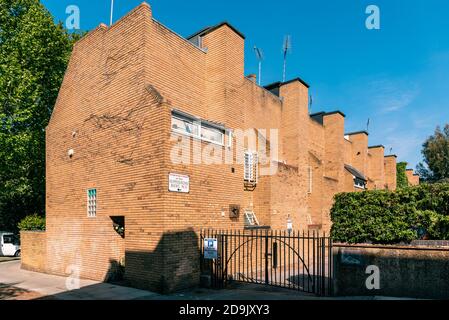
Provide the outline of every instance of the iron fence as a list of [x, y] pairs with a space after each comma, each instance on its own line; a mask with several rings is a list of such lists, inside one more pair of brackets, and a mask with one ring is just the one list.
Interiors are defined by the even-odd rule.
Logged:
[[286, 288], [319, 295], [330, 295], [332, 291], [332, 240], [324, 233], [310, 232], [263, 230], [201, 230], [201, 253], [204, 253], [204, 239], [216, 239], [218, 243], [218, 253], [216, 259], [205, 259], [204, 255], [201, 256], [201, 273], [210, 275], [212, 287], [223, 288], [232, 282], [252, 283]]

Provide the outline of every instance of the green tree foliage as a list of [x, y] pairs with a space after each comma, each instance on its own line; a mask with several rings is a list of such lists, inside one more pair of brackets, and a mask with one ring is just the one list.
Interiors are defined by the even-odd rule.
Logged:
[[17, 224], [25, 215], [34, 212], [42, 215], [44, 211], [45, 191], [45, 128], [48, 123], [66, 67], [73, 44], [74, 38], [68, 34], [61, 24], [55, 24], [51, 15], [38, 0], [0, 0], [0, 229], [16, 231]]
[[344, 193], [336, 195], [334, 205], [331, 211], [331, 218], [333, 223], [331, 233], [334, 240], [349, 243], [366, 243], [395, 244], [403, 242], [407, 243], [412, 240], [425, 238], [435, 240], [449, 240], [449, 183], [438, 183], [434, 184], [425, 184], [415, 187], [409, 187], [392, 192], [388, 191], [369, 191], [361, 193]]
[[39, 215], [35, 214], [33, 215], [27, 216], [20, 221], [18, 225], [20, 231], [44, 231], [46, 226], [45, 222], [45, 218]]
[[409, 184], [408, 181], [406, 174], [407, 165], [409, 165], [405, 162], [399, 162], [401, 163], [397, 163], [397, 168], [396, 166], [397, 172], [397, 188], [399, 189], [403, 188], [408, 187]]
[[449, 124], [446, 124], [443, 130], [439, 127], [437, 127], [434, 134], [427, 139], [423, 145], [422, 154], [424, 158], [424, 164], [422, 163], [418, 164], [417, 171], [423, 181], [434, 182], [449, 179]]

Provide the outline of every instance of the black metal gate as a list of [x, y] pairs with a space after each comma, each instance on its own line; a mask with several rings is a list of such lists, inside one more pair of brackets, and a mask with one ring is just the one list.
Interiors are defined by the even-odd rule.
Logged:
[[[218, 230], [202, 230], [201, 235], [201, 272], [210, 276], [212, 287], [217, 288], [224, 288], [230, 282], [237, 282], [252, 283], [287, 288], [323, 296], [332, 294], [332, 240], [323, 233], [321, 235], [317, 232], [310, 232], [259, 230], [226, 231]], [[204, 259], [204, 239], [218, 239], [218, 255], [216, 259]]]

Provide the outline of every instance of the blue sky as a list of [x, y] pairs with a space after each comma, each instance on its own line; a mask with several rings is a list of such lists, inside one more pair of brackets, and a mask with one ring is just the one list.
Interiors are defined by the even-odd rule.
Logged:
[[[257, 72], [257, 62], [253, 50], [254, 44], [263, 50], [265, 57], [263, 64], [262, 85], [277, 81], [282, 79], [282, 43], [284, 35], [292, 35], [292, 51], [288, 58], [287, 78], [300, 77], [310, 84], [313, 98], [312, 112], [340, 110], [346, 114], [346, 132], [366, 129], [367, 118], [370, 118], [370, 145], [384, 144], [388, 153], [391, 147], [399, 161], [407, 161], [412, 169], [421, 159], [421, 146], [425, 139], [434, 132], [435, 127], [449, 122], [449, 18], [449, 0], [313, 0], [266, 1], [218, 0], [193, 0], [189, 1], [149, 0], [155, 18], [181, 35], [187, 36], [202, 28], [225, 20], [231, 23], [246, 36], [245, 69], [246, 74]], [[110, 0], [41, 0], [57, 20], [65, 21], [67, 17], [66, 10], [67, 5], [77, 5], [80, 9], [81, 30], [90, 30], [102, 22], [109, 23]], [[366, 7], [373, 4], [380, 8], [381, 30], [369, 30], [365, 27]], [[141, 0], [115, 0], [114, 21], [142, 2]]]

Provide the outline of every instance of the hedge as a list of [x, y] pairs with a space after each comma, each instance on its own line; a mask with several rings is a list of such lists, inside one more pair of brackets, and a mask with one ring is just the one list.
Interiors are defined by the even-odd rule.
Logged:
[[345, 193], [337, 194], [331, 212], [332, 225], [331, 234], [334, 241], [349, 243], [364, 243], [387, 244], [409, 243], [413, 240], [421, 239], [436, 240], [449, 240], [449, 183], [440, 183], [436, 184], [425, 184], [415, 187], [409, 187], [393, 191], [369, 191], [358, 193]]
[[45, 221], [45, 217], [40, 216], [36, 214], [32, 215], [30, 215], [21, 220], [18, 225], [20, 231], [44, 231], [46, 226]]

